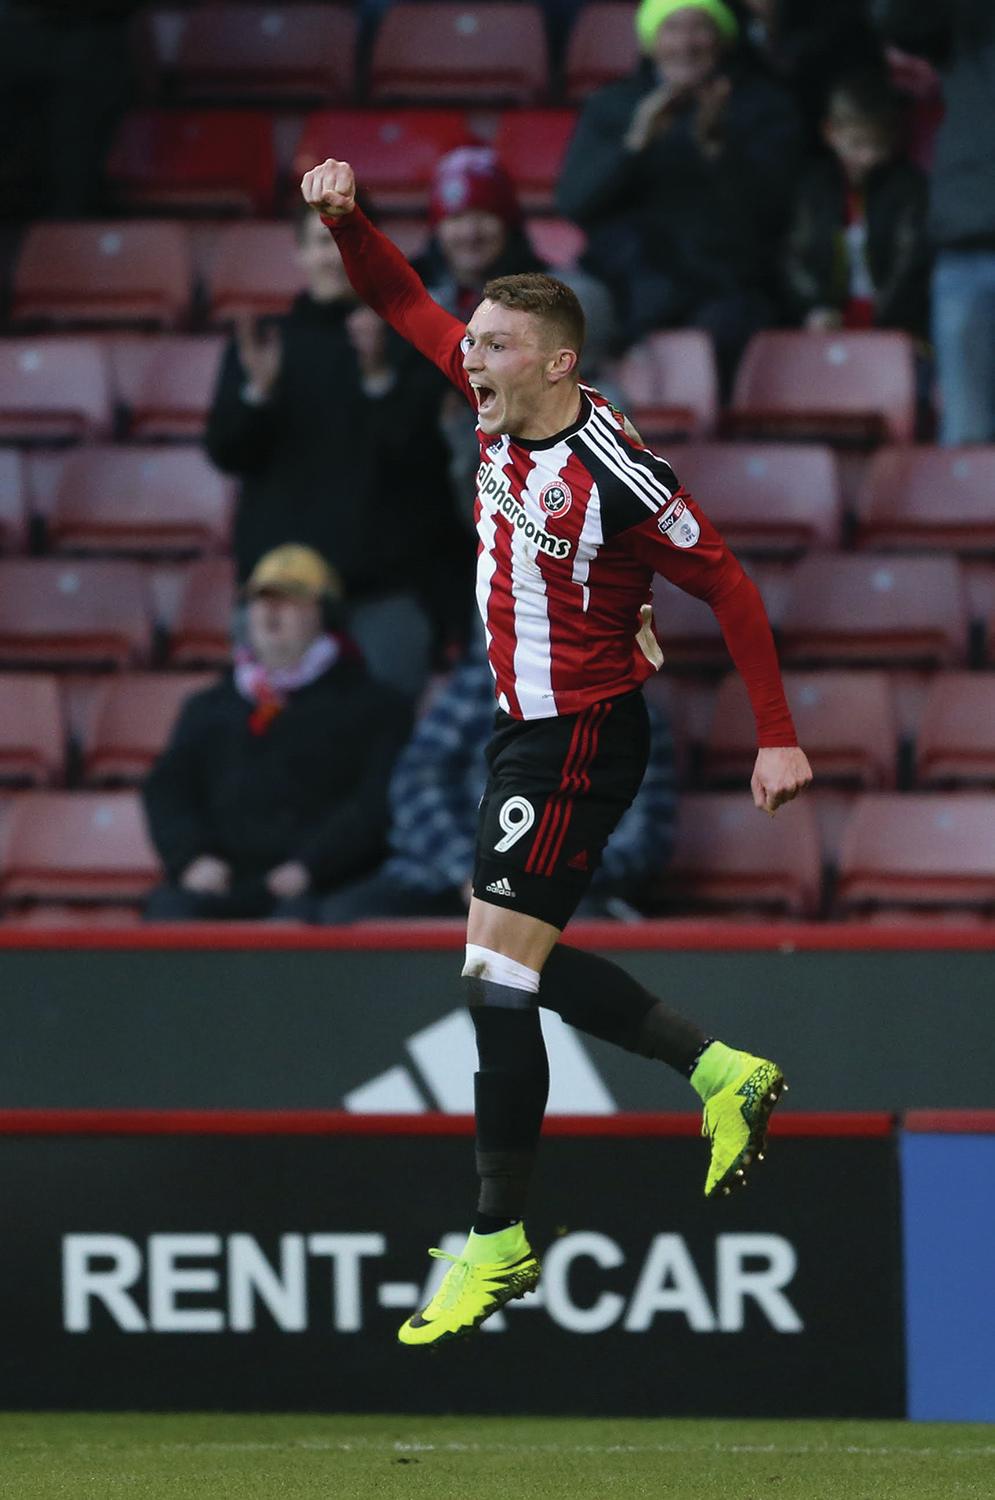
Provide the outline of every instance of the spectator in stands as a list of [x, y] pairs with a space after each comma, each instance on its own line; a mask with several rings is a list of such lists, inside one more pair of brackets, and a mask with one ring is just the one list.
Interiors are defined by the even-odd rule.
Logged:
[[788, 95], [736, 53], [737, 21], [723, 0], [641, 0], [635, 26], [646, 58], [634, 74], [598, 91], [586, 102], [566, 157], [558, 189], [559, 210], [589, 231], [588, 265], [613, 284], [623, 313], [626, 338], [634, 340], [657, 328], [696, 326], [711, 332], [726, 386], [748, 336], [777, 318], [776, 250], [783, 233], [802, 140], [800, 121]]
[[872, 13], [888, 39], [911, 52], [924, 52], [940, 67], [947, 109], [938, 131], [931, 182], [930, 227], [937, 255], [932, 285], [932, 324], [940, 398], [940, 440], [947, 445], [995, 442], [995, 8], [990, 0], [873, 0]]
[[741, 22], [742, 41], [754, 61], [758, 61], [791, 93], [794, 103], [808, 125], [813, 142], [817, 139], [832, 83], [842, 75], [881, 66], [883, 47], [868, 15], [867, 0], [833, 0], [833, 4], [813, 4], [811, 0], [733, 0]]
[[929, 248], [926, 227], [927, 181], [923, 171], [898, 156], [902, 105], [882, 70], [846, 76], [830, 90], [822, 132], [828, 152], [812, 160], [800, 183], [788, 245], [786, 271], [788, 296], [799, 322], [811, 329], [878, 327], [901, 329], [924, 339], [928, 324]]
[[[142, 0], [91, 0], [85, 5], [61, 0], [0, 0], [0, 159], [40, 158], [42, 166], [30, 176], [42, 187], [37, 203], [30, 205], [30, 213], [59, 218], [80, 218], [102, 211], [102, 162], [117, 120], [129, 103], [134, 84], [129, 31], [129, 18], [141, 8]], [[8, 184], [5, 175], [6, 212], [10, 213]]]
[[[434, 299], [457, 317], [468, 319], [481, 300], [484, 284], [492, 278], [536, 271], [549, 272], [572, 287], [584, 308], [587, 328], [583, 362], [585, 379], [596, 382], [612, 400], [619, 395], [598, 379], [618, 337], [611, 294], [605, 284], [579, 268], [552, 268], [538, 257], [525, 232], [522, 212], [513, 183], [491, 148], [466, 146], [445, 154], [436, 166], [430, 195], [429, 214], [433, 235], [425, 252], [414, 264]], [[462, 496], [473, 494], [472, 478], [479, 464], [479, 444], [474, 436], [475, 420], [462, 397], [450, 392], [444, 406], [444, 429], [451, 451], [450, 479], [455, 493]]]
[[169, 743], [150, 775], [143, 793], [150, 830], [169, 879], [151, 895], [146, 914], [149, 920], [256, 918], [313, 920], [321, 896], [370, 869], [383, 855], [388, 824], [387, 789], [391, 768], [411, 724], [404, 698], [370, 679], [351, 642], [335, 628], [340, 592], [334, 573], [313, 549], [291, 544], [276, 549], [259, 560], [247, 584], [247, 649], [238, 654], [233, 672], [186, 702]]
[[[322, 919], [333, 924], [369, 917], [464, 916], [468, 906], [479, 803], [486, 780], [485, 750], [494, 726], [494, 682], [480, 638], [472, 645], [416, 726], [413, 737], [399, 759], [391, 783], [391, 858], [373, 875], [330, 896], [323, 905]], [[633, 919], [650, 881], [666, 864], [671, 850], [675, 812], [674, 758], [670, 729], [653, 706], [649, 705], [652, 736], [648, 771], [638, 795], [606, 847], [603, 860], [579, 915]]]
[[247, 578], [262, 555], [282, 543], [295, 540], [313, 547], [330, 561], [343, 581], [352, 631], [373, 674], [415, 698], [428, 676], [433, 648], [433, 619], [443, 610], [453, 575], [462, 572], [468, 587], [474, 547], [458, 523], [447, 479], [446, 450], [437, 426], [443, 385], [436, 371], [394, 336], [367, 308], [357, 306], [334, 240], [313, 213], [299, 217], [299, 254], [308, 284], [287, 315], [261, 324], [242, 322], [225, 353], [207, 426], [206, 447], [217, 466], [242, 478], [233, 542], [241, 582]]

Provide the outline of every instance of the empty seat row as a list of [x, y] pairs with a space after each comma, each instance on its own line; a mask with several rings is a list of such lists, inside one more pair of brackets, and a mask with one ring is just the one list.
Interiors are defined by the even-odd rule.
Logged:
[[[352, 6], [290, 3], [278, 6], [222, 4], [184, 11], [156, 7], [146, 19], [138, 39], [148, 60], [171, 99], [202, 102], [259, 101], [270, 105], [355, 98], [359, 76], [356, 18]], [[374, 38], [364, 90], [369, 99], [455, 100], [523, 103], [546, 97], [557, 85], [551, 80], [544, 19], [540, 5], [489, 0], [409, 4], [402, 1], [385, 12]], [[638, 58], [633, 22], [634, 4], [589, 4], [580, 13], [570, 33], [565, 54], [563, 89], [568, 98], [578, 99], [598, 85], [633, 70]]]
[[[77, 745], [80, 783], [92, 786], [140, 782], [163, 747], [185, 697], [214, 679], [209, 673], [130, 672], [62, 683], [52, 675], [28, 672], [0, 674], [0, 784], [60, 785], [66, 781], [68, 741]], [[785, 684], [799, 736], [812, 764], [819, 787], [894, 789], [902, 736], [896, 695], [886, 673], [831, 671], [819, 673], [785, 672]], [[915, 779], [918, 787], [995, 784], [995, 673], [940, 672], [924, 685], [915, 729]], [[747, 786], [756, 754], [754, 721], [741, 680], [731, 675], [708, 697], [707, 726], [702, 729], [699, 781], [705, 785]], [[666, 681], [652, 695], [669, 709], [679, 739], [694, 733], [681, 719], [678, 688]]]
[[[9, 318], [12, 327], [25, 329], [180, 328], [191, 324], [198, 286], [203, 276], [207, 320], [223, 324], [241, 315], [285, 312], [304, 284], [294, 226], [289, 222], [241, 221], [219, 229], [206, 257], [196, 255], [191, 227], [175, 222], [132, 221], [37, 222], [26, 233], [13, 273]], [[539, 255], [564, 267], [575, 262], [584, 245], [584, 234], [566, 220], [529, 219], [524, 226]], [[424, 250], [431, 232], [425, 218], [388, 221], [387, 232], [410, 258]]]
[[[221, 347], [219, 335], [106, 334], [101, 337], [68, 335], [0, 339], [0, 441], [52, 441], [99, 437], [109, 432], [116, 400], [131, 409], [130, 433], [136, 437], [197, 435], [213, 389]], [[776, 331], [760, 332], [749, 342], [722, 425], [741, 438], [831, 440], [852, 420], [877, 440], [909, 445], [913, 436], [914, 396], [911, 383], [912, 342], [899, 333], [852, 332], [834, 335]], [[710, 437], [716, 425], [718, 401], [713, 350], [707, 335], [697, 330], [655, 333], [623, 360], [613, 374], [625, 393], [633, 421], [646, 440]], [[958, 494], [971, 495], [972, 460], [961, 467]], [[959, 537], [974, 535], [977, 511], [959, 526]], [[902, 489], [901, 475], [892, 488]]]
[[[843, 833], [831, 910], [838, 916], [882, 906], [958, 908], [995, 912], [995, 794], [963, 793], [865, 793], [856, 799]], [[665, 912], [751, 910], [811, 918], [826, 905], [822, 847], [811, 802], [801, 799], [769, 819], [759, 814], [744, 793], [690, 793], [680, 801], [673, 859], [654, 890], [654, 903]], [[39, 901], [106, 902], [139, 901], [161, 876], [136, 791], [32, 792], [16, 793], [6, 813], [4, 851], [0, 869], [0, 898], [8, 908]]]

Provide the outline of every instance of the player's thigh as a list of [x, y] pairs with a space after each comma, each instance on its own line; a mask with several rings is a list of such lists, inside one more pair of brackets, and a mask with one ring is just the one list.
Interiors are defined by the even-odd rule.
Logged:
[[540, 973], [561, 932], [560, 928], [526, 913], [507, 909], [481, 900], [474, 896], [471, 900], [467, 928], [467, 942], [501, 954]]

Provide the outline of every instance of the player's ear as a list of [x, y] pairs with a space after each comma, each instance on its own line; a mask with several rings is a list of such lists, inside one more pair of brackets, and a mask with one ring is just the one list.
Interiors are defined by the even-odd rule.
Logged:
[[547, 364], [547, 375], [553, 383], [558, 382], [568, 377], [575, 372], [578, 362], [578, 356], [577, 351], [562, 347], [554, 352]]

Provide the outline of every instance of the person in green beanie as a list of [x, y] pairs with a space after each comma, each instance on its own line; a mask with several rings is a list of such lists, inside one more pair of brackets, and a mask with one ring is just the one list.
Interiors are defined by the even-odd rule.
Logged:
[[634, 22], [644, 59], [635, 73], [596, 92], [586, 103], [566, 157], [558, 189], [558, 210], [589, 233], [588, 268], [608, 280], [617, 297], [625, 337], [631, 342], [658, 328], [700, 326], [713, 336], [724, 385], [728, 388], [740, 353], [752, 332], [780, 320], [777, 293], [778, 253], [802, 148], [802, 128], [791, 98], [738, 49], [739, 23], [725, 0], [641, 0]]

